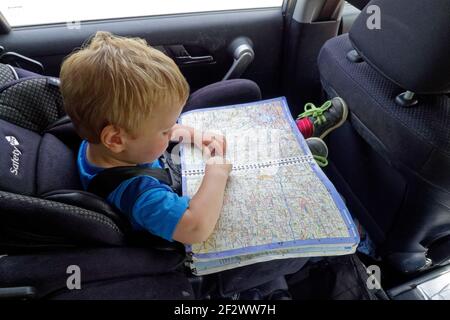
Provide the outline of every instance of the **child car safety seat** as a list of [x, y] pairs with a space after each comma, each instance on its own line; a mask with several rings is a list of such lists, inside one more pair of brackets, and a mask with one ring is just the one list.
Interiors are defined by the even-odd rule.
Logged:
[[[71, 122], [64, 114], [57, 78], [37, 75], [0, 63], [0, 291], [0, 298], [31, 297], [57, 299], [194, 299], [194, 291], [184, 269], [184, 247], [178, 243], [171, 243], [147, 233], [132, 232], [128, 222], [101, 198], [82, 190], [76, 164], [76, 157], [80, 141]], [[71, 273], [80, 270], [82, 291], [68, 285]]]
[[[127, 220], [97, 194], [101, 194], [111, 186], [105, 188], [99, 183], [92, 189], [95, 194], [82, 190], [76, 164], [76, 156], [81, 142], [69, 118], [64, 113], [59, 88], [59, 79], [42, 76], [0, 63], [0, 220], [0, 298], [94, 299], [192, 299], [236, 297], [233, 286], [227, 283], [228, 278], [211, 275], [202, 277], [192, 276], [185, 267], [186, 254], [182, 244], [165, 240], [145, 232], [134, 231]], [[189, 97], [192, 105], [204, 103], [208, 105], [254, 101], [261, 98], [259, 87], [253, 82], [241, 79], [211, 85], [195, 92]], [[285, 298], [286, 281], [281, 277], [263, 285], [255, 296], [248, 293], [244, 297], [257, 299], [260, 295], [280, 299]], [[107, 174], [95, 181], [114, 181]], [[169, 176], [173, 186], [180, 182]], [[135, 174], [134, 170], [129, 170], [125, 174]], [[77, 287], [76, 276], [81, 278]]]

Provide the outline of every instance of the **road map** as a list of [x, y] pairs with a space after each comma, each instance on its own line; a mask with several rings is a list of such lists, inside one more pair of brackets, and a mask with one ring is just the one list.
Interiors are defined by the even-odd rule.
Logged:
[[[219, 270], [271, 259], [275, 257], [329, 255], [349, 253], [355, 249], [358, 237], [353, 224], [345, 206], [332, 185], [314, 161], [303, 138], [299, 133], [291, 116], [284, 97], [251, 104], [220, 108], [205, 109], [182, 114], [181, 123], [203, 131], [212, 131], [225, 135], [227, 142], [227, 158], [234, 165], [226, 187], [223, 209], [213, 234], [204, 242], [190, 246], [188, 250], [197, 264], [197, 271], [208, 273], [207, 269]], [[204, 162], [200, 151], [194, 147], [184, 146], [182, 150], [183, 194], [193, 197], [199, 187], [204, 173]]]

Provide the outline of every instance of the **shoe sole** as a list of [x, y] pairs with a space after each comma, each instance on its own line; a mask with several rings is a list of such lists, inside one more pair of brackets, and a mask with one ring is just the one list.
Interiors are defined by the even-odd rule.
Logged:
[[311, 137], [305, 140], [318, 140], [322, 145], [325, 149], [326, 151], [326, 156], [323, 157], [328, 158], [328, 154], [329, 154], [327, 145], [326, 144], [321, 138], [315, 137]]
[[344, 124], [347, 119], [348, 115], [348, 107], [343, 99], [339, 97], [335, 97], [337, 98], [332, 98], [334, 99], [338, 98], [342, 105], [344, 110], [342, 119], [335, 125], [329, 128], [320, 136], [319, 137], [320, 139], [324, 139], [330, 132], [338, 128]]

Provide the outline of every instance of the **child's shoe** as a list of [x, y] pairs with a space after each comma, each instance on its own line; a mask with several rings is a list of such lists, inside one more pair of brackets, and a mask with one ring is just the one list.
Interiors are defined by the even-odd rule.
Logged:
[[316, 162], [320, 167], [324, 167], [328, 165], [328, 149], [326, 143], [321, 139], [316, 137], [312, 137], [305, 140]]
[[343, 124], [347, 118], [348, 114], [348, 108], [344, 100], [340, 97], [336, 97], [331, 100], [326, 101], [320, 108], [311, 103], [307, 103], [304, 108], [305, 111], [299, 115], [296, 121], [297, 126], [305, 139], [312, 137], [317, 137], [324, 139], [329, 133]]

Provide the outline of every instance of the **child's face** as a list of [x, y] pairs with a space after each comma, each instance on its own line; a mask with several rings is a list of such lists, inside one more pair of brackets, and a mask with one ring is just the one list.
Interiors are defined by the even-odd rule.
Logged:
[[167, 148], [172, 134], [172, 129], [180, 115], [183, 105], [165, 109], [164, 111], [155, 111], [156, 115], [152, 116], [148, 121], [148, 125], [143, 123], [141, 130], [133, 136], [135, 137], [127, 140], [125, 151], [125, 155], [128, 161], [134, 163], [146, 163], [151, 162], [160, 157]]

